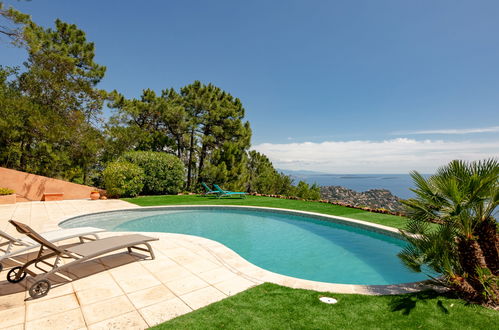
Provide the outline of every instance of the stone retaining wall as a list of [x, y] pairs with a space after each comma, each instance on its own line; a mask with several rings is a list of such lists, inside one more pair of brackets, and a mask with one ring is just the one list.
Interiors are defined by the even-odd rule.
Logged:
[[89, 198], [92, 191], [101, 190], [96, 188], [60, 180], [32, 174], [15, 170], [0, 167], [0, 187], [7, 188], [14, 190], [17, 195], [25, 199], [32, 201], [42, 201], [44, 193], [63, 193], [62, 199], [82, 199]]

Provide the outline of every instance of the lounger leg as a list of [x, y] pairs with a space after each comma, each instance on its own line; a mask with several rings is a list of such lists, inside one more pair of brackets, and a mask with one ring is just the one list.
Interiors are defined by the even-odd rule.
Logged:
[[79, 236], [80, 243], [84, 243], [86, 241], [84, 240], [90, 241], [94, 241], [99, 239], [97, 234], [90, 234], [87, 236], [93, 236], [93, 238], [84, 236]]
[[154, 260], [155, 259], [155, 255], [152, 248], [150, 244], [146, 242], [145, 244], [147, 247], [149, 251], [151, 256], [151, 260]]
[[151, 260], [153, 260], [155, 259], [155, 255], [152, 248], [150, 244], [146, 242], [140, 244], [144, 244], [147, 248], [143, 248], [136, 246], [127, 247], [128, 252], [131, 253], [132, 253], [132, 249], [136, 249], [142, 251], [149, 252], [150, 256], [151, 256]]

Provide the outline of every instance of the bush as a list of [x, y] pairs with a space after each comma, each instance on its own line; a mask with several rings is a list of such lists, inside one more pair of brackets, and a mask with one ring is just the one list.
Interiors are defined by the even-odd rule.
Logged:
[[184, 184], [185, 168], [181, 160], [176, 156], [162, 152], [142, 151], [132, 151], [124, 154], [120, 159], [134, 164], [142, 168], [145, 174], [144, 183], [143, 194], [177, 194], [182, 188]]
[[136, 165], [129, 162], [121, 161], [117, 161], [108, 164], [103, 173], [104, 184], [107, 191], [108, 196], [113, 197], [135, 197], [141, 192], [144, 186], [144, 179], [145, 177], [143, 169]]
[[0, 188], [0, 195], [9, 195], [14, 194], [14, 190], [7, 188]]

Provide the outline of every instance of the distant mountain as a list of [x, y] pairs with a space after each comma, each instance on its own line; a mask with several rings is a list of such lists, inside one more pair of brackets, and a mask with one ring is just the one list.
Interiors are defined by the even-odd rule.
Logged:
[[287, 175], [297, 176], [304, 175], [324, 175], [328, 173], [314, 171], [304, 170], [291, 170], [279, 169], [275, 169], [279, 172], [281, 172]]
[[377, 209], [382, 208], [397, 212], [404, 211], [404, 207], [400, 202], [400, 198], [394, 195], [387, 189], [372, 189], [363, 192], [359, 192], [339, 186], [321, 186], [321, 198], [330, 201], [342, 202], [353, 205], [357, 207], [368, 207]]

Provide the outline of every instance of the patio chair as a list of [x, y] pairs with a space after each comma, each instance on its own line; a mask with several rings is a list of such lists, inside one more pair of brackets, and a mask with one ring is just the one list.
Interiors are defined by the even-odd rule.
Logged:
[[206, 190], [205, 195], [212, 194], [218, 194], [219, 192], [215, 190], [212, 190], [205, 182], [201, 182], [201, 184], [205, 189]]
[[[10, 223], [15, 226], [17, 230], [40, 244], [40, 249], [37, 257], [29, 261], [22, 266], [15, 267], [10, 270], [7, 275], [7, 280], [12, 283], [17, 283], [24, 279], [29, 272], [29, 279], [35, 282], [29, 288], [29, 293], [32, 298], [38, 298], [47, 295], [51, 287], [48, 277], [53, 274], [62, 272], [73, 266], [89, 260], [120, 249], [126, 248], [128, 253], [132, 253], [132, 249], [148, 252], [153, 260], [155, 257], [152, 248], [148, 242], [159, 239], [138, 234], [132, 234], [120, 236], [114, 236], [93, 241], [80, 243], [69, 247], [59, 247], [48, 241], [28, 226], [10, 219]], [[28, 269], [32, 265], [44, 273], [38, 274]], [[49, 270], [42, 269], [38, 264], [43, 264], [52, 268]], [[68, 259], [72, 259], [59, 266], [61, 258]], [[51, 263], [46, 260], [55, 257], [55, 261]], [[145, 248], [138, 246], [143, 244]]]
[[[2, 260], [14, 257], [32, 249], [39, 248], [40, 244], [28, 237], [20, 238], [16, 238], [3, 231], [0, 231], [0, 238], [5, 239], [0, 244], [0, 273], [3, 269]], [[82, 227], [76, 228], [63, 229], [45, 232], [40, 234], [45, 240], [54, 243], [74, 238], [78, 238], [82, 244], [86, 240], [95, 240], [99, 238], [97, 233], [105, 231], [104, 229], [89, 227]]]
[[217, 196], [218, 198], [231, 196], [235, 195], [239, 195], [245, 198], [246, 192], [235, 192], [224, 190], [217, 185], [215, 184], [213, 185], [217, 192]]

